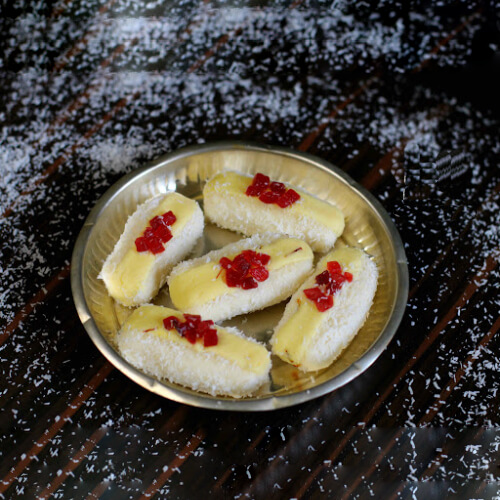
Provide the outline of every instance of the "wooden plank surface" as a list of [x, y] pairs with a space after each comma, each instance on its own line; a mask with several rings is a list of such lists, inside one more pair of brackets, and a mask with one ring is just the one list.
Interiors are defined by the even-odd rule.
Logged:
[[[389, 1], [381, 6], [328, 4], [313, 1], [236, 3], [202, 1], [160, 2], [64, 0], [45, 4], [20, 1], [6, 7], [2, 15], [0, 123], [1, 330], [0, 335], [0, 493], [6, 498], [198, 498], [202, 495], [223, 498], [496, 498], [500, 475], [499, 389], [500, 183], [498, 11], [486, 2], [425, 2], [410, 9]], [[96, 201], [115, 180], [148, 160], [190, 144], [223, 139], [241, 139], [293, 147], [333, 162], [374, 193], [391, 215], [401, 233], [409, 261], [411, 291], [405, 316], [394, 340], [369, 370], [336, 392], [296, 407], [263, 414], [215, 412], [180, 405], [150, 394], [123, 376], [100, 355], [80, 324], [72, 301], [69, 278], [71, 252], [82, 222]], [[431, 165], [441, 153], [459, 149], [467, 156], [460, 176], [440, 180]]]

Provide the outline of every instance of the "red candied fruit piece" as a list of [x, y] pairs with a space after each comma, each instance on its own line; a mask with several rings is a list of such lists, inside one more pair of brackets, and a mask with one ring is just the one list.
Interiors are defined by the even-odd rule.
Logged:
[[248, 187], [246, 191], [246, 195], [254, 197], [260, 196], [269, 186], [270, 182], [270, 178], [260, 173], [257, 173], [252, 180], [252, 184]]
[[176, 329], [179, 324], [180, 323], [178, 318], [174, 316], [170, 316], [168, 317], [163, 319], [163, 322], [165, 329], [169, 330], [174, 329]]
[[172, 234], [170, 230], [167, 226], [164, 225], [160, 225], [155, 231], [155, 235], [164, 243], [168, 242], [172, 237]]
[[242, 277], [246, 276], [251, 267], [251, 263], [247, 260], [243, 254], [238, 254], [233, 260], [233, 267]]
[[352, 282], [353, 278], [353, 276], [350, 272], [346, 272], [345, 271], [344, 276], [348, 282]]
[[261, 264], [264, 266], [268, 264], [271, 258], [268, 254], [258, 253], [256, 253], [256, 257], [260, 263]]
[[146, 240], [144, 237], [140, 237], [135, 240], [135, 242], [136, 248], [138, 252], [143, 252], [148, 250], [148, 245]]
[[237, 287], [241, 282], [241, 277], [236, 271], [231, 268], [231, 269], [226, 270], [226, 282], [227, 286], [232, 287]]
[[192, 315], [194, 314], [185, 313], [184, 316], [185, 319], [188, 324], [193, 325], [197, 325], [201, 320], [201, 316], [199, 315]]
[[333, 296], [331, 295], [326, 295], [328, 296], [323, 296], [316, 301], [316, 307], [318, 311], [323, 312], [333, 307]]
[[196, 343], [197, 338], [196, 331], [195, 329], [189, 328], [187, 329], [186, 329], [183, 335], [189, 342], [193, 344]]
[[203, 338], [204, 346], [205, 347], [209, 347], [214, 346], [218, 344], [218, 338], [217, 331], [214, 329], [210, 329], [205, 333]]
[[258, 282], [262, 282], [266, 280], [269, 276], [269, 272], [266, 268], [261, 266], [262, 267], [256, 267], [251, 269], [250, 271], [250, 275]]
[[241, 254], [245, 259], [248, 262], [252, 265], [259, 264], [260, 264], [260, 262], [257, 257], [258, 254], [255, 251], [251, 250], [245, 250], [241, 252]]
[[313, 288], [305, 289], [304, 292], [307, 298], [315, 302], [321, 297], [324, 295], [322, 291], [319, 288], [315, 287]]
[[300, 195], [294, 190], [292, 189], [288, 189], [286, 194], [289, 199], [291, 199], [292, 204], [299, 200], [300, 199]]
[[171, 226], [175, 223], [177, 219], [175, 215], [172, 211], [169, 211], [162, 215], [163, 221], [164, 221], [166, 225]]
[[297, 192], [292, 189], [289, 189], [281, 195], [277, 202], [277, 203], [281, 208], [285, 208], [292, 205], [294, 203], [299, 199], [300, 199], [300, 195]]
[[279, 206], [283, 208], [285, 208], [292, 205], [297, 201], [300, 199], [300, 195], [295, 191], [293, 189], [289, 189], [284, 193], [283, 193], [278, 201]]
[[343, 274], [331, 274], [331, 279], [336, 282], [340, 284], [344, 283], [346, 280], [346, 279]]
[[265, 190], [267, 188], [260, 186], [249, 185], [245, 193], [247, 196], [256, 197], [260, 196]]
[[259, 200], [267, 204], [272, 204], [276, 202], [280, 199], [281, 194], [271, 191], [265, 191], [259, 196]]
[[286, 208], [292, 204], [291, 200], [286, 196], [286, 193], [284, 193], [277, 201], [278, 206], [281, 208]]
[[149, 249], [153, 254], [158, 254], [163, 252], [164, 248], [160, 239], [155, 237], [153, 238], [148, 239], [148, 243]]
[[206, 320], [204, 321], [200, 321], [198, 325], [198, 331], [201, 337], [202, 336], [207, 332], [213, 327], [214, 323], [212, 320]]
[[339, 274], [333, 274], [335, 275], [331, 275], [331, 283], [337, 287], [340, 288], [346, 280], [346, 279], [343, 275]]
[[325, 294], [318, 288], [317, 287], [313, 288], [304, 290], [304, 294], [305, 294], [307, 298], [314, 302], [316, 307], [318, 311], [323, 312], [329, 309], [333, 306], [333, 296]]
[[189, 328], [189, 327], [188, 323], [184, 321], [185, 322], [180, 322], [176, 324], [175, 328], [181, 336], [185, 336], [186, 333]]
[[330, 273], [335, 274], [340, 274], [342, 271], [342, 269], [340, 265], [337, 261], [331, 261], [327, 263], [327, 268]]
[[249, 289], [253, 289], [258, 287], [258, 282], [251, 276], [244, 279], [241, 284], [241, 288], [246, 290]]
[[325, 285], [329, 283], [330, 281], [330, 273], [326, 270], [316, 276], [315, 280], [318, 285]]
[[270, 178], [267, 176], [261, 173], [257, 173], [254, 177], [252, 183], [253, 186], [263, 187], [266, 188], [269, 186], [270, 182]]
[[275, 193], [282, 194], [286, 191], [286, 187], [283, 183], [279, 182], [271, 182], [270, 187], [271, 191]]
[[343, 276], [339, 274], [335, 274], [331, 276], [331, 281], [329, 285], [330, 293], [334, 294], [339, 290], [340, 290], [343, 284], [346, 280], [347, 279]]
[[223, 269], [230, 269], [232, 265], [232, 261], [228, 258], [226, 257], [222, 257], [219, 262], [219, 263]]
[[151, 227], [155, 232], [158, 227], [164, 226], [164, 221], [162, 217], [160, 216], [155, 216], [154, 218], [149, 221], [149, 223]]

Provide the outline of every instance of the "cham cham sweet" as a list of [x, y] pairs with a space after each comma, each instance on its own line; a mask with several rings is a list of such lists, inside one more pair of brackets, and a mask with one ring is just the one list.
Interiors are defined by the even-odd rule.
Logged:
[[224, 328], [214, 324], [213, 320], [202, 320], [201, 316], [186, 314], [162, 306], [146, 305], [138, 308], [132, 313], [123, 325], [117, 336], [117, 344], [120, 352], [127, 361], [142, 371], [159, 379], [165, 379], [193, 389], [215, 395], [228, 395], [234, 397], [241, 397], [252, 393], [269, 380], [269, 372], [271, 367], [270, 354], [264, 346], [256, 341], [246, 337], [235, 328]]
[[286, 362], [293, 364], [303, 371], [313, 371], [327, 367], [340, 355], [342, 351], [353, 339], [365, 321], [373, 301], [377, 286], [378, 272], [375, 264], [365, 252], [355, 248], [345, 247], [331, 252], [320, 260], [313, 274], [295, 293], [287, 305], [283, 317], [277, 326], [271, 339], [272, 352]]
[[106, 259], [99, 277], [103, 280], [111, 297], [125, 306], [134, 306], [149, 302], [166, 282], [167, 277], [173, 266], [187, 256], [203, 233], [204, 221], [203, 214], [197, 203], [177, 193], [172, 192], [152, 198], [141, 205], [137, 209], [128, 219], [123, 232], [110, 255]]
[[293, 238], [287, 238], [274, 234], [265, 234], [251, 237], [226, 246], [219, 250], [213, 251], [202, 257], [180, 263], [173, 270], [168, 280], [171, 299], [176, 308], [182, 311], [203, 316], [218, 321], [261, 309], [277, 303], [289, 297], [300, 285], [312, 269], [313, 263], [313, 253], [309, 246], [303, 241]]
[[344, 229], [344, 216], [338, 208], [303, 191], [280, 182], [273, 181], [266, 175], [258, 173], [253, 177], [230, 171], [226, 171], [215, 175], [206, 184], [203, 191], [205, 214], [210, 221], [221, 227], [239, 232], [247, 236], [267, 232], [273, 232], [305, 240], [314, 251], [325, 252], [331, 249]]

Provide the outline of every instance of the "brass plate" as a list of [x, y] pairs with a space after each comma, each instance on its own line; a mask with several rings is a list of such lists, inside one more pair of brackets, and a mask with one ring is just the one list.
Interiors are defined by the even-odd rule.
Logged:
[[[394, 335], [405, 309], [408, 291], [408, 274], [404, 249], [396, 228], [386, 212], [373, 196], [339, 169], [316, 157], [283, 148], [262, 146], [236, 142], [221, 142], [186, 148], [168, 155], [124, 177], [107, 191], [92, 210], [81, 231], [73, 253], [71, 275], [73, 296], [81, 321], [92, 339], [104, 356], [123, 373], [148, 390], [175, 401], [206, 408], [245, 411], [263, 411], [295, 405], [328, 393], [347, 383], [368, 368], [378, 357]], [[132, 366], [122, 358], [115, 348], [114, 337], [131, 310], [117, 304], [108, 295], [102, 281], [97, 278], [106, 257], [111, 251], [119, 237], [126, 221], [140, 203], [157, 194], [175, 190], [202, 203], [202, 189], [205, 181], [217, 172], [226, 169], [235, 170], [253, 175], [259, 170], [276, 180], [288, 182], [338, 206], [346, 216], [346, 228], [338, 244], [362, 248], [374, 258], [379, 270], [378, 289], [366, 323], [349, 346], [335, 363], [322, 371], [306, 374], [274, 357], [270, 383], [253, 396], [246, 398], [215, 397], [150, 377]], [[262, 311], [238, 317], [224, 323], [236, 326], [249, 336], [267, 342], [284, 309], [283, 303]], [[208, 224], [203, 237], [192, 256], [198, 256], [236, 240], [242, 236]], [[167, 286], [154, 301], [158, 304], [170, 305]]]

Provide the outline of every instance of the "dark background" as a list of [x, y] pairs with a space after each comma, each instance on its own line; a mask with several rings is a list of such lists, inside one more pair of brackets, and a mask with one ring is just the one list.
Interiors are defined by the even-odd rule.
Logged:
[[[0, 364], [0, 492], [7, 498], [139, 498], [143, 495], [179, 498], [498, 498], [500, 474], [499, 357], [500, 156], [499, 119], [500, 60], [499, 9], [494, 3], [469, 1], [429, 2], [203, 2], [64, 0], [57, 2], [4, 2], [1, 7], [0, 68], [0, 235]], [[173, 403], [145, 391], [118, 372], [97, 351], [78, 320], [71, 298], [69, 269], [72, 247], [85, 217], [100, 196], [115, 180], [148, 160], [187, 145], [219, 139], [242, 139], [306, 150], [337, 165], [374, 193], [391, 215], [401, 233], [409, 261], [411, 291], [404, 320], [389, 347], [368, 371], [335, 393], [299, 406], [266, 414], [246, 414], [200, 410]], [[449, 174], [436, 160], [450, 154], [461, 159]]]

